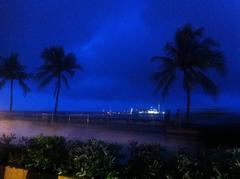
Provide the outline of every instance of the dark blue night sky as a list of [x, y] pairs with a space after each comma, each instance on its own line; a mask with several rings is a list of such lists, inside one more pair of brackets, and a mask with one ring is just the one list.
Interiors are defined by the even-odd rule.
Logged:
[[[176, 29], [186, 23], [192, 23], [194, 27], [204, 27], [209, 35], [216, 39], [220, 44], [225, 56], [228, 69], [227, 76], [217, 77], [216, 80], [220, 87], [220, 96], [215, 100], [204, 95], [200, 90], [195, 92], [192, 99], [192, 108], [215, 107], [240, 109], [240, 86], [239, 82], [240, 72], [240, 0], [147, 0], [143, 1], [135, 0], [30, 0], [0, 0], [0, 56], [7, 56], [13, 52], [17, 52], [22, 63], [28, 66], [32, 73], [41, 63], [40, 52], [43, 48], [53, 45], [62, 45], [69, 52], [74, 52], [77, 56], [79, 61], [84, 67], [84, 72], [78, 73], [71, 81], [71, 90], [64, 89], [61, 94], [59, 110], [80, 111], [123, 110], [133, 107], [144, 107], [155, 106], [160, 102], [164, 108], [181, 108], [185, 106], [186, 96], [182, 89], [182, 85], [177, 83], [171, 91], [169, 96], [163, 100], [160, 95], [155, 95], [153, 82], [149, 79], [156, 66], [150, 62], [150, 57], [163, 54], [163, 45], [172, 39]], [[54, 102], [52, 85], [42, 91], [37, 90], [37, 83], [31, 83], [32, 90], [25, 98], [19, 88], [15, 90], [14, 108], [18, 110], [52, 110]], [[9, 99], [9, 89], [5, 88], [0, 91], [0, 110], [8, 109]]]

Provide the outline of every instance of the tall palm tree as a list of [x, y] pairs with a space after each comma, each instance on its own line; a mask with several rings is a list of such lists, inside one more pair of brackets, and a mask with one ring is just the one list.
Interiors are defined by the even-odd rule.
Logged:
[[225, 71], [225, 67], [224, 58], [222, 52], [218, 49], [219, 45], [215, 40], [210, 37], [204, 37], [204, 29], [202, 28], [193, 29], [193, 28], [190, 24], [186, 24], [180, 29], [176, 31], [173, 43], [166, 43], [164, 50], [165, 52], [165, 56], [156, 56], [152, 58], [152, 61], [157, 61], [161, 62], [159, 70], [153, 74], [153, 78], [157, 83], [157, 90], [162, 90], [162, 95], [164, 96], [168, 94], [169, 89], [181, 72], [183, 81], [183, 87], [187, 94], [187, 98], [186, 119], [189, 120], [190, 114], [191, 93], [196, 87], [201, 86], [204, 92], [210, 95], [216, 96], [218, 93], [218, 88], [214, 81], [210, 79], [207, 75], [209, 70], [212, 69], [216, 70], [218, 73], [222, 73]]
[[1, 60], [0, 67], [0, 88], [2, 88], [6, 83], [8, 80], [10, 83], [10, 112], [12, 112], [13, 108], [13, 94], [14, 82], [17, 81], [22, 89], [23, 89], [24, 93], [25, 94], [30, 91], [30, 89], [26, 83], [25, 81], [30, 79], [30, 74], [26, 72], [26, 66], [20, 64], [18, 60], [18, 56], [15, 52], [8, 57], [9, 58], [4, 58]]
[[41, 52], [41, 56], [44, 61], [43, 66], [39, 67], [36, 75], [36, 79], [40, 80], [39, 87], [42, 88], [44, 87], [52, 81], [55, 81], [56, 83], [54, 95], [55, 97], [55, 101], [54, 114], [56, 115], [58, 108], [58, 104], [60, 92], [62, 81], [63, 81], [68, 89], [69, 86], [68, 77], [73, 77], [76, 71], [79, 70], [83, 70], [82, 66], [81, 65], [77, 63], [77, 59], [75, 55], [73, 53], [65, 54], [63, 47], [59, 46], [54, 46], [45, 49]]

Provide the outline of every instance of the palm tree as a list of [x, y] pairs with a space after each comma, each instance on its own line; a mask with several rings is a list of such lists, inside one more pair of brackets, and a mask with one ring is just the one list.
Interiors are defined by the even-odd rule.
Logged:
[[225, 66], [224, 59], [222, 52], [218, 50], [219, 45], [215, 40], [210, 37], [204, 37], [204, 29], [202, 28], [193, 29], [193, 27], [189, 24], [185, 24], [182, 28], [177, 30], [174, 39], [173, 43], [166, 43], [164, 50], [165, 52], [165, 56], [156, 56], [152, 58], [152, 61], [158, 61], [162, 63], [158, 71], [153, 74], [153, 78], [157, 83], [157, 91], [162, 89], [162, 95], [165, 96], [167, 95], [170, 88], [174, 82], [181, 72], [183, 80], [183, 87], [187, 94], [187, 98], [186, 119], [189, 120], [190, 118], [190, 113], [191, 93], [197, 86], [201, 86], [204, 92], [210, 95], [217, 96], [218, 92], [218, 88], [214, 81], [210, 79], [207, 75], [209, 69], [213, 69], [222, 74], [225, 70]]
[[30, 74], [26, 72], [26, 66], [20, 64], [18, 60], [18, 56], [16, 53], [12, 53], [8, 58], [2, 58], [0, 65], [0, 88], [2, 88], [6, 83], [8, 80], [10, 83], [10, 112], [12, 112], [13, 106], [13, 94], [14, 82], [17, 81], [22, 89], [23, 89], [24, 93], [25, 94], [30, 91], [30, 89], [26, 83], [25, 81], [30, 79], [31, 75]]
[[54, 93], [55, 99], [55, 103], [54, 114], [56, 115], [58, 108], [58, 104], [60, 92], [62, 81], [63, 81], [68, 89], [69, 86], [68, 77], [73, 77], [76, 71], [79, 70], [83, 70], [82, 66], [81, 65], [77, 63], [77, 59], [75, 55], [73, 53], [65, 54], [63, 47], [59, 46], [54, 46], [45, 49], [41, 52], [41, 56], [44, 61], [43, 66], [39, 67], [36, 75], [36, 79], [40, 80], [39, 88], [43, 88], [44, 87], [52, 81], [56, 82], [55, 92]]

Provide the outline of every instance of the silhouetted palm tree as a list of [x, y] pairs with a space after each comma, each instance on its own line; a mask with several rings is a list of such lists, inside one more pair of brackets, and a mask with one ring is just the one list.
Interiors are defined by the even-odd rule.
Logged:
[[30, 91], [30, 89], [26, 83], [25, 81], [29, 79], [31, 75], [30, 74], [26, 72], [26, 66], [20, 64], [18, 60], [18, 55], [14, 53], [15, 54], [11, 54], [8, 58], [2, 58], [0, 65], [0, 87], [2, 88], [6, 83], [8, 80], [10, 83], [10, 112], [12, 112], [13, 106], [13, 94], [14, 82], [17, 81], [22, 89], [23, 89], [24, 93], [25, 94]]
[[177, 30], [175, 36], [173, 43], [166, 43], [164, 50], [165, 52], [165, 56], [157, 56], [152, 58], [153, 61], [158, 61], [162, 63], [158, 71], [153, 74], [153, 78], [157, 83], [157, 90], [162, 90], [163, 97], [168, 93], [169, 89], [180, 73], [177, 72], [182, 72], [183, 84], [184, 89], [187, 94], [187, 108], [186, 117], [188, 121], [190, 117], [190, 105], [191, 91], [199, 85], [202, 87], [203, 91], [208, 94], [216, 96], [218, 93], [218, 88], [214, 81], [213, 81], [207, 76], [207, 72], [209, 69], [213, 69], [222, 74], [225, 70], [225, 66], [224, 59], [222, 52], [218, 50], [219, 46], [217, 42], [210, 37], [204, 37], [204, 32], [203, 28], [193, 29], [190, 24], [185, 24], [182, 28]]
[[67, 88], [68, 86], [69, 88], [68, 77], [73, 77], [76, 71], [77, 70], [81, 70], [83, 69], [81, 65], [77, 63], [77, 59], [75, 55], [73, 53], [65, 54], [63, 47], [59, 46], [52, 46], [52, 47], [44, 49], [41, 54], [41, 56], [44, 61], [43, 65], [39, 68], [38, 67], [38, 71], [36, 75], [36, 79], [40, 80], [39, 88], [43, 88], [44, 87], [52, 81], [56, 81], [56, 85], [54, 94], [55, 98], [55, 103], [54, 114], [56, 114], [58, 109], [58, 102], [60, 91], [62, 80], [65, 84]]

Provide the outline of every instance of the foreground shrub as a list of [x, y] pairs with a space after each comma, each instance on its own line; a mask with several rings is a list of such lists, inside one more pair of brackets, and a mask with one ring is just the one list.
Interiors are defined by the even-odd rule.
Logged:
[[166, 167], [167, 165], [166, 160], [167, 154], [165, 150], [159, 145], [158, 144], [154, 145], [139, 145], [136, 143], [132, 143], [130, 146], [130, 157], [127, 168], [126, 169], [126, 175], [130, 178], [166, 178], [165, 171], [166, 173]]
[[0, 165], [4, 165], [8, 163], [8, 159], [10, 155], [15, 149], [15, 145], [12, 144], [13, 142], [16, 138], [14, 134], [8, 134], [10, 135], [3, 134], [0, 138]]
[[25, 153], [24, 155], [25, 159], [24, 163], [26, 168], [42, 171], [54, 173], [59, 174], [65, 173], [64, 168], [66, 168], [67, 163], [68, 161], [68, 157], [67, 144], [64, 138], [62, 137], [45, 137], [41, 135], [30, 139], [25, 142], [25, 148], [24, 146]]
[[112, 144], [107, 144], [101, 141], [98, 141], [94, 139], [90, 139], [85, 143], [81, 146], [74, 148], [70, 151], [70, 157], [72, 161], [72, 165], [74, 169], [76, 172], [76, 176], [80, 178], [113, 178], [117, 176], [118, 174], [118, 167], [119, 159], [120, 155], [119, 146]]
[[168, 174], [169, 178], [173, 178], [194, 179], [239, 179], [240, 177], [240, 150], [233, 149], [229, 150], [221, 149], [217, 149], [215, 150], [211, 150], [201, 151], [193, 154], [184, 152], [179, 153], [175, 158], [174, 162], [172, 164], [173, 167], [168, 169], [169, 173]]
[[[159, 145], [141, 144], [134, 143], [130, 144], [129, 148], [125, 147], [121, 148], [119, 145], [107, 143], [93, 139], [86, 142], [72, 141], [67, 141], [62, 137], [45, 137], [41, 135], [30, 139], [26, 138], [12, 142], [15, 137], [4, 135], [0, 140], [0, 165], [5, 165], [16, 166], [22, 168], [27, 168], [31, 170], [30, 174], [33, 179], [42, 179], [53, 178], [45, 176], [54, 176], [55, 178], [59, 175], [67, 175], [85, 179], [92, 178], [100, 179], [109, 178], [116, 178], [139, 179], [143, 178], [152, 179], [240, 179], [240, 148], [230, 149], [221, 148], [210, 150], [194, 151], [168, 152]], [[122, 155], [122, 149], [124, 152], [124, 158]]]
[[240, 149], [238, 148], [234, 149], [230, 149], [226, 151], [231, 154], [231, 161], [229, 162], [229, 166], [228, 177], [231, 178], [240, 178]]

